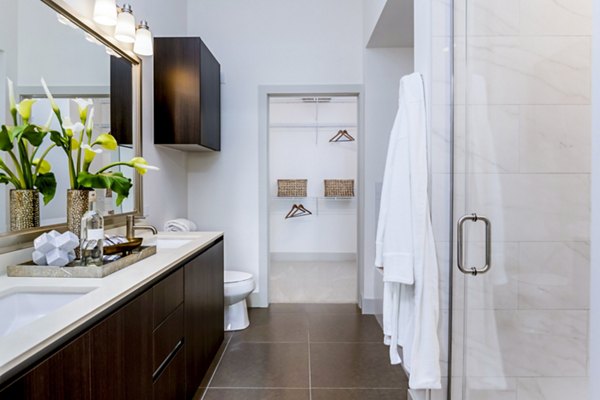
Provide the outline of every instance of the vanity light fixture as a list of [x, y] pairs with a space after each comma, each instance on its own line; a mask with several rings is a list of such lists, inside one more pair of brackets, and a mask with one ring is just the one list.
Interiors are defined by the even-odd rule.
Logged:
[[64, 16], [58, 13], [57, 14], [57, 19], [60, 23], [70, 27], [70, 28], [77, 29], [79, 28], [68, 19]]
[[117, 58], [121, 58], [121, 56], [110, 48], [108, 47], [106, 47], [105, 50], [108, 55], [113, 56]]
[[125, 43], [134, 43], [136, 38], [135, 20], [132, 11], [132, 7], [128, 4], [124, 4], [120, 9], [117, 20], [117, 24], [115, 30], [114, 37], [119, 41]]
[[93, 15], [93, 21], [101, 25], [108, 26], [113, 26], [117, 25], [117, 8], [115, 0], [95, 0]]
[[85, 36], [86, 40], [90, 42], [98, 45], [102, 45], [97, 39], [90, 34], [89, 33], [85, 33]]
[[142, 20], [138, 26], [136, 32], [135, 39], [135, 43], [133, 49], [135, 53], [141, 56], [153, 56], [153, 44], [152, 35], [149, 29], [147, 21]]

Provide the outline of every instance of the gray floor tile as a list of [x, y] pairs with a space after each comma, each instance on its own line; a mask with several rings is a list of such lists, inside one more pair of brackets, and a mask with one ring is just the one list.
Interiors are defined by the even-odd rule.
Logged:
[[301, 342], [306, 343], [308, 340], [308, 323], [307, 318], [304, 314], [284, 313], [270, 313], [265, 310], [251, 310], [249, 315], [250, 325], [247, 329], [235, 333], [232, 340], [234, 342], [238, 342], [242, 341], [249, 342]]
[[232, 340], [224, 354], [220, 364], [209, 386], [211, 388], [308, 388], [308, 345], [303, 343], [258, 343], [236, 342]]
[[316, 313], [339, 314], [360, 314], [361, 310], [358, 308], [357, 304], [306, 304], [305, 309], [307, 313]]
[[268, 308], [262, 310], [267, 310], [272, 313], [281, 313], [279, 312], [288, 313], [306, 313], [306, 304], [300, 303], [271, 303]]
[[203, 400], [309, 400], [309, 389], [209, 389], [206, 394]]
[[314, 303], [271, 303], [268, 308], [264, 308], [261, 310], [267, 310], [272, 313], [318, 313], [341, 314], [359, 314], [362, 312], [355, 303], [332, 304]]
[[308, 315], [310, 338], [310, 342], [382, 342], [383, 338], [382, 329], [373, 315], [349, 314], [322, 314], [316, 313]]
[[392, 366], [389, 362], [387, 346], [381, 343], [311, 343], [310, 348], [312, 388], [406, 388], [407, 380], [401, 365]]
[[407, 389], [312, 389], [312, 400], [407, 400]]

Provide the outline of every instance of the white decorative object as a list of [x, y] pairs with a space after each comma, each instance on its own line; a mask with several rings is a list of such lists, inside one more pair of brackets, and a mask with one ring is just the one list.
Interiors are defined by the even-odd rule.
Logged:
[[68, 252], [72, 251], [79, 246], [79, 238], [73, 233], [68, 231], [60, 235], [54, 239], [54, 247], [58, 248], [61, 250]]
[[69, 231], [61, 234], [56, 231], [52, 231], [44, 233], [34, 240], [34, 251], [32, 255], [33, 262], [38, 265], [42, 265], [63, 266], [75, 260], [76, 256], [74, 251], [79, 245], [79, 239], [76, 235]]
[[34, 249], [44, 254], [45, 254], [53, 249], [54, 249], [53, 239], [54, 238], [50, 237], [46, 232], [38, 237], [34, 240]]
[[52, 238], [56, 238], [60, 236], [61, 235], [58, 231], [54, 230], [51, 231], [46, 233]]
[[38, 265], [46, 265], [46, 254], [40, 251], [36, 250], [35, 250], [32, 255], [33, 262]]
[[46, 254], [46, 260], [48, 265], [55, 266], [64, 266], [69, 263], [69, 259], [68, 252], [59, 249], [59, 248], [55, 248]]

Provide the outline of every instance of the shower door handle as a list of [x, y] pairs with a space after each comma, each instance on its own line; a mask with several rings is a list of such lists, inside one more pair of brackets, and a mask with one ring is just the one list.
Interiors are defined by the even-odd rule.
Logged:
[[[472, 213], [474, 214], [465, 215], [460, 218], [457, 223], [457, 264], [460, 271], [466, 274], [470, 274], [474, 276], [488, 272], [491, 267], [491, 221], [486, 217]], [[464, 263], [464, 224], [468, 221], [475, 222], [482, 221], [485, 225], [485, 264], [482, 268], [472, 267], [466, 267]]]

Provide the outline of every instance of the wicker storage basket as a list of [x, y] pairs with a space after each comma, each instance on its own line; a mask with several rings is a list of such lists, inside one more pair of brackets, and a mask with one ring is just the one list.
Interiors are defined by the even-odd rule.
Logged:
[[277, 179], [278, 191], [277, 197], [307, 197], [307, 179]]
[[324, 182], [324, 193], [325, 197], [354, 197], [354, 180], [350, 179], [346, 180], [332, 179], [331, 180], [325, 179]]

